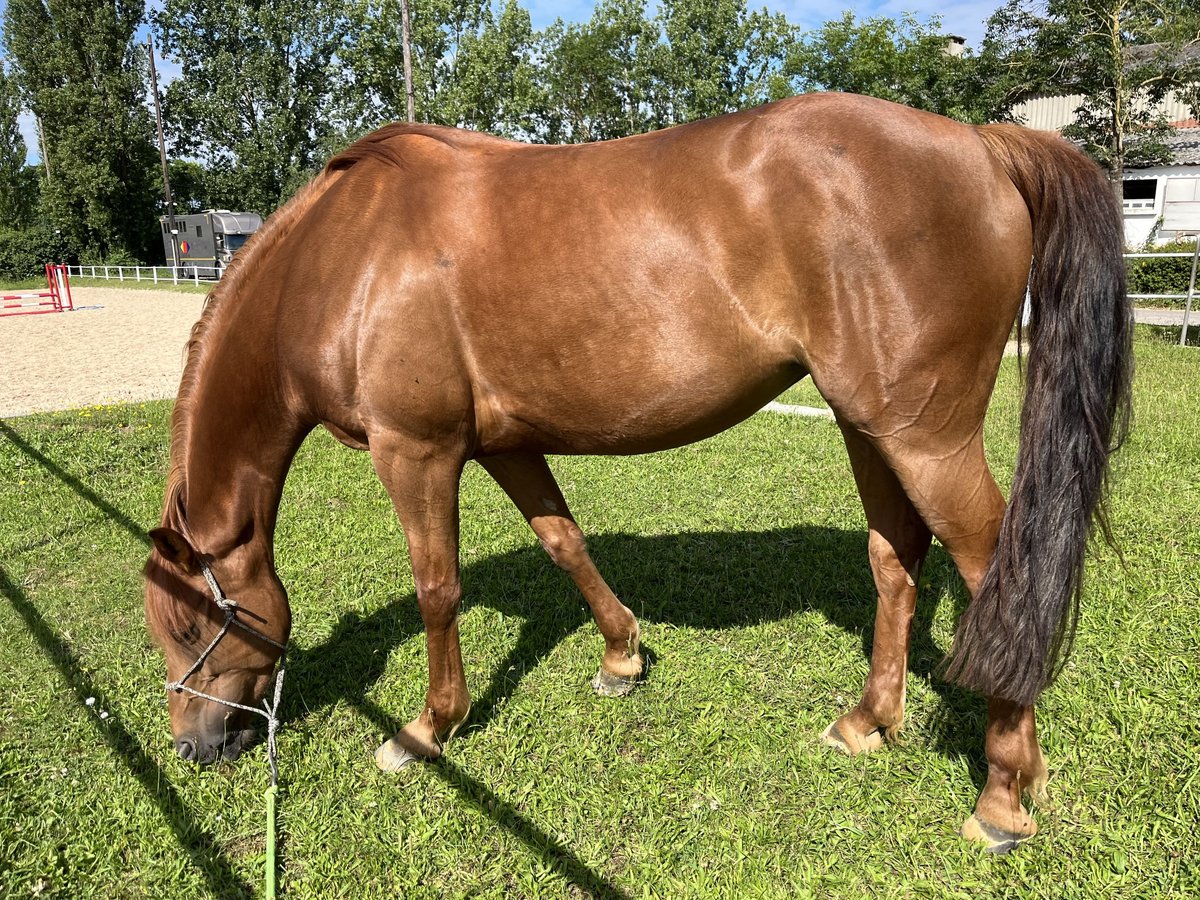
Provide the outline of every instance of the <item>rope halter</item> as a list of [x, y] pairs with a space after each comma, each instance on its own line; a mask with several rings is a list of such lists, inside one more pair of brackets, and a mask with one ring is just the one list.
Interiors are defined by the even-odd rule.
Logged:
[[[185, 693], [231, 708], [253, 713], [266, 719], [268, 732], [267, 736], [269, 761], [272, 787], [277, 785], [278, 777], [276, 737], [279, 724], [278, 711], [281, 700], [286, 660], [286, 646], [244, 622], [238, 616], [239, 606], [237, 602], [225, 596], [209, 566], [201, 561], [200, 568], [216, 605], [225, 614], [225, 620], [219, 631], [183, 676], [175, 681], [166, 682], [166, 690], [177, 694]], [[187, 680], [198, 671], [222, 639], [234, 625], [262, 641], [281, 650], [274, 680], [273, 696], [270, 705], [264, 698], [261, 708], [230, 701], [198, 690], [186, 684]]]

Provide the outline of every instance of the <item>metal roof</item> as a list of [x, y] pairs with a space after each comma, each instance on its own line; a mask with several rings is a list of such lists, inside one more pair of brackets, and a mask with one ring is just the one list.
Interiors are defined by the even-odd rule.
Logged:
[[1171, 164], [1183, 166], [1200, 165], [1200, 127], [1192, 128], [1178, 128], [1168, 137], [1164, 141], [1170, 150], [1173, 158]]
[[[1154, 168], [1180, 166], [1200, 166], [1200, 127], [1176, 127], [1170, 134], [1163, 136], [1161, 140], [1170, 155], [1169, 159], [1157, 165], [1139, 167], [1127, 166], [1127, 170], [1134, 171], [1138, 168]], [[1139, 139], [1136, 135], [1129, 138], [1130, 143], [1134, 144]]]

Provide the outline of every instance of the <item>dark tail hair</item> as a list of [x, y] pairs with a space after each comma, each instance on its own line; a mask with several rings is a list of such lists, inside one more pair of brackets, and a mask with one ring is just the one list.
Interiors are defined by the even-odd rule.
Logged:
[[1129, 427], [1132, 371], [1132, 313], [1126, 293], [1122, 215], [1110, 183], [1098, 167], [1062, 139], [1011, 126], [981, 126], [977, 132], [1023, 196], [1033, 222], [1033, 265], [1029, 285], [1031, 305], [1030, 348], [1018, 457], [1009, 504], [1001, 524], [997, 549], [980, 587], [960, 621], [946, 667], [947, 677], [965, 687], [1028, 706], [1059, 673], [1071, 648], [1078, 619], [1084, 557], [1094, 515], [1105, 537], [1112, 543], [1103, 507], [1109, 457], [1124, 440]]

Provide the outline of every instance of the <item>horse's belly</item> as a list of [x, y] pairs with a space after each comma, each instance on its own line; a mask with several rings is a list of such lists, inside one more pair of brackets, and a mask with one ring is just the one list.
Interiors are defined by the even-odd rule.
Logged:
[[791, 361], [762, 370], [734, 373], [708, 373], [684, 380], [673, 380], [655, 385], [609, 382], [602, 378], [585, 385], [557, 385], [538, 398], [489, 393], [477, 398], [476, 417], [480, 450], [484, 455], [521, 450], [563, 454], [634, 454], [673, 448], [709, 437], [745, 419], [806, 373]]

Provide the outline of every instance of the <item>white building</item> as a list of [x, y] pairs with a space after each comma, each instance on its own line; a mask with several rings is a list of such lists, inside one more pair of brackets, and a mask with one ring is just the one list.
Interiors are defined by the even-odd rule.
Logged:
[[[1200, 128], [1185, 103], [1172, 92], [1159, 107], [1175, 127], [1175, 132], [1166, 142], [1173, 157], [1168, 164], [1153, 168], [1127, 169], [1124, 174], [1124, 203], [1126, 243], [1133, 248], [1150, 242], [1161, 243], [1193, 234], [1163, 230], [1162, 220], [1171, 213], [1200, 208]], [[1015, 107], [1013, 113], [1016, 120], [1034, 129], [1060, 131], [1074, 121], [1076, 112], [1085, 98], [1081, 95], [1047, 96], [1034, 97]], [[1195, 204], [1187, 208], [1182, 204]]]
[[1178, 218], [1177, 214], [1200, 208], [1200, 127], [1179, 127], [1166, 142], [1171, 150], [1173, 159], [1170, 165], [1141, 169], [1127, 169], [1124, 175], [1124, 206], [1126, 241], [1131, 247], [1151, 242], [1160, 243], [1195, 234], [1165, 230], [1162, 226], [1164, 219]]

